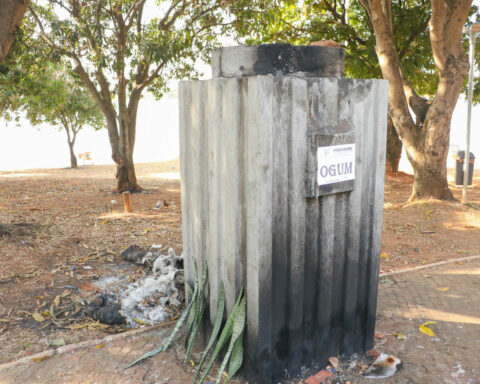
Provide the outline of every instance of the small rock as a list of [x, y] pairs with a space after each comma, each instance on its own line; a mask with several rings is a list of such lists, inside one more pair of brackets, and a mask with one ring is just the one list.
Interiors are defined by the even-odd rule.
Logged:
[[374, 332], [374, 337], [381, 340], [382, 339], [383, 339], [387, 336], [381, 332], [377, 331]]
[[122, 252], [120, 256], [124, 259], [135, 263], [141, 264], [141, 260], [142, 260], [146, 252], [146, 251], [137, 245], [130, 245], [126, 250]]
[[333, 375], [332, 373], [327, 371], [328, 370], [321, 370], [316, 374], [308, 378], [305, 382], [307, 384], [322, 384], [324, 380], [332, 376]]
[[96, 296], [86, 307], [84, 310], [84, 313], [95, 320], [100, 322], [104, 324], [113, 325], [118, 325], [125, 324], [127, 320], [120, 312], [122, 306], [117, 301], [116, 297], [112, 295], [101, 293]]
[[332, 47], [341, 47], [341, 44], [335, 41], [331, 40], [320, 40], [322, 41], [318, 41], [312, 42], [310, 44], [311, 46], [315, 46]]
[[337, 357], [332, 356], [332, 357], [329, 358], [329, 362], [331, 363], [334, 368], [337, 368], [339, 363], [339, 361]]

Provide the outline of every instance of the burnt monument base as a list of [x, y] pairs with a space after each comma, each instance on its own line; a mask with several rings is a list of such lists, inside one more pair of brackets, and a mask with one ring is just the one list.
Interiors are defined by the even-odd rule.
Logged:
[[[206, 260], [209, 270], [209, 297], [210, 313], [215, 313], [221, 282], [225, 287], [227, 309], [229, 313], [242, 286], [247, 294], [247, 327], [244, 371], [249, 381], [263, 384], [272, 383], [288, 374], [297, 374], [302, 367], [325, 363], [330, 356], [364, 351], [372, 347], [375, 321], [382, 218], [387, 114], [387, 81], [340, 78], [343, 63], [336, 63], [336, 72], [330, 68], [326, 77], [299, 75], [290, 67], [288, 74], [235, 77], [218, 77], [211, 80], [182, 82], [179, 89], [180, 102], [183, 244], [187, 280], [192, 281], [193, 261], [200, 267]], [[350, 155], [355, 167], [337, 168], [335, 149], [352, 148]], [[331, 161], [332, 173], [322, 181], [319, 169], [320, 161]], [[255, 68], [251, 54], [244, 64], [237, 55], [238, 67]], [[305, 47], [331, 50], [339, 48]], [[341, 176], [335, 169], [343, 169]]]

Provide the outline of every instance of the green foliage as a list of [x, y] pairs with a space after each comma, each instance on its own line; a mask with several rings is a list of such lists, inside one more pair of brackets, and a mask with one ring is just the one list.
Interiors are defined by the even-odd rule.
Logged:
[[97, 72], [102, 71], [108, 81], [115, 79], [110, 90], [115, 97], [119, 91], [120, 72], [127, 82], [129, 93], [137, 86], [145, 87], [159, 98], [168, 90], [168, 80], [196, 77], [198, 73], [194, 70], [194, 64], [199, 58], [208, 59], [211, 49], [216, 45], [216, 36], [227, 32], [231, 27], [228, 9], [229, 1], [205, 0], [196, 1], [174, 0], [70, 0], [37, 0], [32, 7], [33, 14], [38, 24], [35, 30], [58, 54], [72, 59], [72, 65], [82, 65], [93, 83], [100, 88]]
[[214, 344], [218, 336], [222, 322], [225, 306], [225, 297], [224, 286], [222, 282], [221, 286], [219, 299], [218, 300], [216, 313], [214, 326], [207, 346], [197, 367], [197, 371], [192, 384], [196, 384], [198, 378], [201, 372], [204, 363], [207, 356]]
[[[243, 297], [233, 319], [233, 323], [232, 332], [228, 349], [223, 360], [217, 377], [216, 384], [220, 384], [223, 373], [232, 356], [234, 357], [230, 363], [230, 369], [226, 383], [234, 375], [241, 365], [243, 361], [243, 345], [242, 340], [246, 322], [246, 298]], [[235, 355], [231, 354], [235, 348]], [[241, 347], [237, 345], [239, 340]]]
[[62, 57], [81, 79], [105, 117], [113, 159], [118, 166], [116, 191], [138, 191], [142, 189], [137, 182], [133, 161], [137, 115], [140, 100], [147, 89], [158, 99], [168, 92], [169, 81], [199, 76], [193, 65], [199, 59], [207, 59], [217, 42], [217, 37], [230, 30], [233, 22], [230, 10], [232, 4], [249, 3], [246, 0], [126, 0], [32, 0], [28, 13], [36, 24], [26, 32], [43, 41], [56, 56]]
[[[375, 37], [367, 13], [359, 1], [341, 0], [306, 0], [302, 1], [290, 0], [253, 0], [252, 5], [256, 10], [236, 9], [237, 15], [240, 21], [236, 25], [241, 41], [251, 44], [285, 42], [296, 44], [306, 44], [321, 40], [333, 40], [339, 42], [345, 50], [346, 55], [345, 66], [346, 77], [365, 78], [382, 78], [375, 49]], [[433, 59], [428, 29], [428, 24], [431, 14], [430, 2], [426, 0], [406, 0], [404, 1], [392, 1], [392, 19], [394, 39], [404, 73], [416, 92], [423, 97], [432, 98], [435, 94], [438, 82], [438, 77]], [[472, 20], [478, 17], [478, 7], [472, 7]], [[476, 95], [480, 97], [480, 83], [476, 89]], [[477, 49], [477, 60], [480, 61], [480, 53]]]
[[198, 296], [201, 300], [196, 300], [196, 302], [192, 309], [193, 313], [194, 313], [193, 320], [191, 327], [191, 332], [187, 331], [186, 337], [187, 345], [187, 350], [186, 355], [184, 361], [186, 364], [190, 359], [190, 357], [193, 347], [198, 330], [202, 323], [205, 310], [206, 306], [206, 300], [204, 299], [205, 293], [204, 291], [207, 278], [207, 266], [205, 263], [203, 270], [203, 274]]
[[243, 289], [239, 295], [236, 303], [221, 333], [218, 341], [214, 349], [209, 363], [207, 367], [204, 371], [200, 380], [200, 384], [202, 384], [206, 378], [212, 367], [215, 361], [218, 357], [220, 353], [224, 348], [232, 337], [235, 320], [237, 318], [237, 314], [243, 294]]
[[[197, 369], [193, 384], [197, 384], [198, 377], [202, 374], [199, 384], [204, 383], [215, 361], [221, 352], [228, 344], [228, 348], [220, 368], [216, 384], [220, 384], [224, 369], [229, 365], [228, 375], [224, 383], [227, 384], [240, 368], [243, 362], [243, 336], [246, 323], [247, 302], [242, 289], [215, 346], [207, 368], [202, 372], [202, 367], [209, 352], [217, 340], [223, 319], [225, 304], [225, 291], [222, 283], [216, 313], [214, 326], [208, 343]], [[182, 314], [167, 341], [164, 345], [145, 354], [127, 366], [126, 369], [144, 360], [168, 349], [173, 343], [182, 325], [187, 321], [185, 340], [187, 348], [185, 363], [189, 361], [191, 352], [194, 344], [197, 331], [204, 319], [204, 313], [207, 303], [204, 292], [208, 272], [206, 263], [203, 268], [203, 275], [200, 283], [196, 266], [194, 264], [194, 290], [190, 302]]]
[[10, 111], [23, 112], [34, 126], [45, 122], [63, 129], [68, 127], [76, 131], [86, 125], [99, 129], [103, 127], [103, 116], [100, 110], [78, 80], [66, 72], [60, 71], [49, 65], [45, 70], [34, 77], [28, 73], [24, 73], [15, 86], [9, 89], [5, 87], [2, 92], [10, 92], [8, 100], [12, 103]]
[[98, 130], [104, 126], [103, 116], [100, 110], [75, 74], [71, 72], [65, 64], [58, 60], [45, 46], [30, 38], [26, 39], [24, 34], [19, 34], [10, 54], [0, 67], [0, 116], [9, 120], [13, 118], [17, 119], [23, 114], [34, 125], [46, 123], [68, 131], [73, 137], [86, 124]]

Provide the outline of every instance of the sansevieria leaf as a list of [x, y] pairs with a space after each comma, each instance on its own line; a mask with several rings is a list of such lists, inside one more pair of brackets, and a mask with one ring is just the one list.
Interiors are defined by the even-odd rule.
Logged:
[[192, 383], [195, 384], [201, 372], [202, 367], [209, 352], [218, 336], [223, 318], [223, 316], [225, 305], [225, 294], [223, 282], [222, 281], [220, 289], [220, 293], [218, 301], [214, 326], [209, 341], [201, 359], [198, 365], [196, 374]]
[[199, 289], [198, 276], [198, 272], [196, 264], [196, 262], [193, 263], [194, 279], [194, 289], [193, 294], [191, 298], [191, 303], [194, 303], [192, 309], [189, 314], [187, 321], [186, 331], [185, 336], [185, 348], [187, 345], [190, 333], [193, 327], [194, 321], [197, 315], [196, 312], [197, 307], [196, 302], [196, 301], [198, 294]]
[[[222, 375], [232, 354], [235, 345], [238, 339], [243, 336], [243, 331], [245, 326], [246, 320], [246, 298], [244, 297], [241, 302], [234, 319], [232, 335], [229, 346], [227, 352], [224, 357], [217, 379], [216, 384], [220, 384], [221, 382]], [[226, 382], [228, 383], [228, 379]]]
[[205, 370], [200, 380], [200, 384], [204, 382], [205, 379], [212, 367], [216, 359], [223, 348], [231, 337], [233, 332], [233, 325], [235, 317], [239, 307], [240, 301], [243, 295], [243, 288], [239, 295], [236, 303], [222, 331], [218, 341], [215, 347], [208, 365]]
[[195, 310], [195, 315], [191, 334], [187, 335], [188, 345], [184, 363], [187, 363], [190, 359], [190, 357], [198, 330], [201, 324], [206, 306], [206, 301], [204, 293], [205, 286], [207, 278], [207, 265], [205, 262], [203, 269], [203, 274], [199, 292], [196, 298], [196, 303], [194, 304]]
[[243, 347], [243, 339], [244, 331], [236, 341], [232, 352], [230, 362], [227, 379], [226, 378], [225, 383], [228, 383], [231, 378], [238, 372], [243, 363], [244, 348]]

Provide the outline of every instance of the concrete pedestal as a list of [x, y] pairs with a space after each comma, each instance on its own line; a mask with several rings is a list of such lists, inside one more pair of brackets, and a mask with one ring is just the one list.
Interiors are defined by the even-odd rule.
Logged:
[[[242, 55], [235, 55], [246, 47], [232, 47], [214, 53], [214, 72], [220, 75], [228, 72], [232, 77], [218, 77], [211, 80], [182, 82], [179, 89], [180, 111], [183, 242], [187, 279], [192, 281], [192, 265], [194, 258], [200, 267], [206, 259], [209, 270], [209, 297], [211, 314], [215, 313], [221, 281], [224, 285], [229, 313], [242, 286], [246, 289], [248, 304], [245, 371], [250, 382], [273, 383], [287, 372], [294, 374], [304, 365], [324, 363], [329, 356], [362, 351], [373, 347], [382, 218], [387, 115], [387, 82], [382, 80], [361, 80], [340, 78], [344, 62], [332, 61], [331, 65], [309, 63], [311, 70], [295, 73], [295, 60], [290, 60], [291, 65], [277, 67], [274, 75], [250, 76], [252, 69], [259, 67], [250, 52], [242, 63]], [[345, 144], [355, 149], [354, 166], [355, 179], [319, 186], [319, 150]], [[341, 49], [327, 47], [295, 47], [296, 54], [315, 49], [319, 58], [335, 49], [337, 58], [344, 58]], [[245, 77], [236, 76], [227, 61], [244, 68]], [[273, 51], [278, 58], [278, 46], [263, 46], [263, 58]]]

